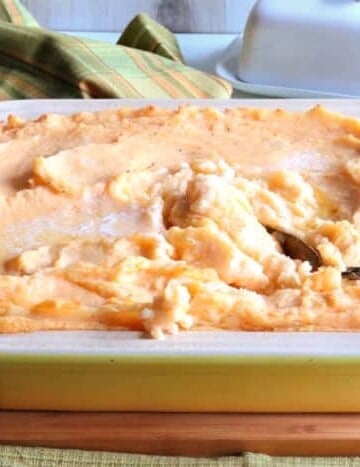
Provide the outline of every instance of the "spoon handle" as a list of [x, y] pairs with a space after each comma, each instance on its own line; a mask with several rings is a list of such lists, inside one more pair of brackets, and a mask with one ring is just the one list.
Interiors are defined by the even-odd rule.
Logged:
[[351, 280], [360, 280], [360, 267], [349, 267], [344, 271], [342, 273], [342, 277]]
[[[294, 235], [268, 225], [263, 225], [269, 233], [274, 235], [280, 244], [283, 250], [283, 253], [293, 259], [298, 259], [309, 262], [314, 272], [323, 264], [321, 256], [317, 249], [312, 247], [298, 237]], [[347, 269], [341, 273], [343, 278], [350, 280], [360, 280], [360, 267], [354, 266], [356, 267], [347, 267]]]

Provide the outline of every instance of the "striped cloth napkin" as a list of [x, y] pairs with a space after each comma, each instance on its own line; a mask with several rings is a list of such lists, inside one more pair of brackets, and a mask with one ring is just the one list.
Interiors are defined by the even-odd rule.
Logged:
[[217, 77], [197, 70], [184, 65], [181, 53], [174, 35], [167, 29], [144, 14], [137, 15], [129, 24], [116, 44], [81, 39], [47, 30], [41, 27], [19, 0], [0, 0], [0, 99], [47, 98], [203, 98], [229, 98], [233, 89], [228, 83]]

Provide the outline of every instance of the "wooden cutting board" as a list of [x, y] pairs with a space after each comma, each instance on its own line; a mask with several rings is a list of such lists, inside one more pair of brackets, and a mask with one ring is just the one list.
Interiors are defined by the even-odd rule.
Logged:
[[112, 451], [164, 455], [203, 456], [217, 456], [238, 454], [245, 451], [258, 452], [274, 455], [349, 456], [360, 455], [360, 414], [193, 414], [151, 413], [107, 413], [37, 412], [1, 411], [0, 416], [0, 444], [8, 444]]

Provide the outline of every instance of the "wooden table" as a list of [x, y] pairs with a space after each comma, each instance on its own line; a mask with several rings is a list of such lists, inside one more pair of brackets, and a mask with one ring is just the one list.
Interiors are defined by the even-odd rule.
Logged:
[[0, 444], [6, 444], [115, 451], [133, 453], [194, 456], [215, 456], [237, 454], [245, 451], [260, 452], [272, 455], [338, 455], [349, 456], [360, 455], [360, 414], [179, 414], [157, 413], [106, 413], [36, 412], [1, 411], [0, 416]]

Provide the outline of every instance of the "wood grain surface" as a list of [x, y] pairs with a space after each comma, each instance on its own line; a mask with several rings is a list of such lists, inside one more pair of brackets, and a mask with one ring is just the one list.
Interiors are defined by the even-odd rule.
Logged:
[[204, 456], [215, 456], [237, 454], [245, 451], [260, 452], [272, 455], [342, 455], [347, 456], [360, 455], [360, 414], [189, 414], [139, 413], [88, 413], [56, 412], [30, 412], [4, 411], [0, 414], [0, 444], [6, 444], [99, 450], [165, 455]]
[[31, 10], [41, 24], [51, 29], [85, 31], [121, 31], [134, 15], [141, 12], [146, 12], [175, 32], [233, 33], [239, 33], [242, 29], [251, 6], [256, 0], [122, 0], [69, 0], [23, 0], [24, 4]]

